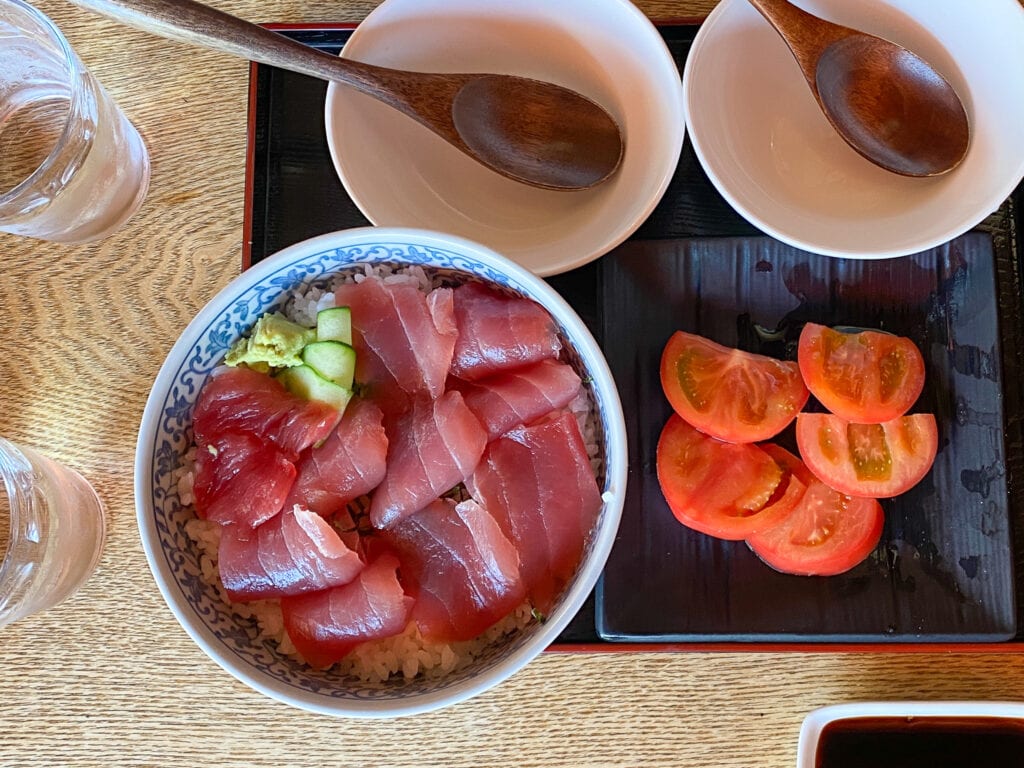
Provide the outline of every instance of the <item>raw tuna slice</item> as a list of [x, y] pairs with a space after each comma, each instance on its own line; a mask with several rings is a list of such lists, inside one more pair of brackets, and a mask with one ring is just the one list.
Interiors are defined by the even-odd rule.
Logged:
[[326, 668], [343, 658], [361, 642], [389, 637], [402, 632], [408, 624], [413, 599], [405, 595], [395, 573], [400, 563], [393, 555], [382, 555], [372, 562], [349, 584], [319, 592], [282, 598], [281, 605], [285, 628], [291, 641], [306, 660], [315, 667]]
[[521, 569], [528, 596], [538, 610], [547, 612], [558, 594], [575, 572], [581, 558], [585, 542], [600, 509], [602, 501], [576, 419], [571, 413], [566, 412], [549, 420], [527, 427], [517, 427], [490, 444], [478, 468], [467, 485], [473, 497], [493, 515], [519, 552]]
[[401, 521], [386, 535], [400, 556], [402, 581], [416, 600], [411, 614], [425, 639], [447, 642], [473, 639], [524, 602], [525, 593], [519, 572], [519, 560], [516, 550], [494, 519], [474, 501], [437, 500], [423, 510]]
[[221, 366], [213, 371], [200, 393], [193, 412], [193, 427], [197, 446], [202, 451], [205, 444], [224, 432], [246, 432], [275, 443], [290, 460], [296, 459], [302, 450], [326, 438], [337, 423], [339, 415], [337, 410], [321, 402], [306, 400], [291, 394], [272, 376], [246, 368]]
[[561, 347], [554, 321], [545, 309], [532, 300], [504, 295], [476, 283], [467, 283], [454, 290], [453, 303], [458, 332], [451, 368], [452, 375], [467, 380], [478, 380], [505, 370], [509, 370], [545, 359], [557, 357]]
[[422, 509], [441, 494], [461, 483], [473, 473], [487, 443], [487, 434], [477, 418], [468, 408], [459, 392], [449, 391], [436, 400], [417, 399], [410, 412], [400, 422], [389, 445], [386, 476], [371, 497], [370, 520], [376, 528], [389, 528], [401, 519]]
[[231, 600], [237, 602], [273, 598], [327, 589], [349, 583], [362, 571], [364, 564], [356, 553], [345, 544], [331, 525], [315, 513], [297, 506], [285, 508], [276, 516], [254, 530], [227, 525], [222, 534], [219, 549], [219, 568], [222, 581]]
[[373, 559], [366, 556], [365, 540], [360, 532], [358, 524], [347, 508], [341, 510], [331, 517], [331, 525], [338, 533], [342, 541], [351, 549], [357, 553], [364, 562]]
[[351, 501], [373, 490], [384, 478], [388, 441], [382, 423], [382, 411], [368, 400], [354, 399], [349, 404], [340, 423], [323, 444], [309, 449], [301, 456], [297, 466], [298, 474], [290, 495], [285, 503], [286, 507], [296, 504], [325, 516], [330, 516], [342, 509]]
[[369, 277], [361, 282], [340, 286], [335, 293], [336, 305], [351, 307], [353, 343], [357, 353], [356, 379], [386, 411], [394, 411], [393, 402], [424, 394], [435, 399], [442, 394], [457, 335], [450, 289], [437, 289], [426, 295], [414, 281], [385, 282], [378, 277]]
[[480, 420], [492, 440], [500, 436], [513, 427], [522, 424], [527, 424], [569, 404], [579, 392], [581, 380], [571, 367], [553, 360], [545, 360], [533, 365], [505, 373], [500, 373], [476, 383], [467, 383], [459, 385], [467, 406]]
[[197, 449], [193, 493], [197, 516], [223, 524], [252, 528], [275, 516], [282, 507], [296, 476], [296, 468], [275, 445], [250, 434], [234, 432], [218, 434], [211, 442], [202, 443]]

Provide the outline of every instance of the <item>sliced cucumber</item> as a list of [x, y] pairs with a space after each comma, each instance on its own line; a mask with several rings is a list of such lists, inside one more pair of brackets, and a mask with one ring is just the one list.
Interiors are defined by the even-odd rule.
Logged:
[[343, 412], [352, 396], [351, 390], [341, 386], [321, 376], [310, 366], [304, 364], [284, 369], [276, 377], [291, 393], [309, 400], [315, 400], [327, 403], [337, 409], [339, 413]]
[[336, 341], [351, 345], [352, 341], [350, 307], [334, 307], [325, 309], [318, 312], [316, 333], [318, 341]]
[[323, 377], [347, 389], [352, 389], [356, 359], [356, 352], [350, 345], [337, 341], [318, 341], [306, 345], [302, 351], [302, 359], [304, 363], [312, 368]]

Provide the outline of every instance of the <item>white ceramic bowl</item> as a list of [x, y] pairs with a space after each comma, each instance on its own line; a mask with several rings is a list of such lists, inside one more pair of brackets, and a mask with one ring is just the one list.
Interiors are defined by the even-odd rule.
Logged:
[[448, 232], [485, 244], [540, 275], [556, 274], [587, 263], [625, 240], [648, 216], [662, 196], [676, 168], [684, 137], [681, 82], [678, 70], [657, 29], [629, 0], [385, 0], [358, 26], [341, 55], [389, 67], [436, 72], [485, 71], [523, 75], [567, 86], [602, 104], [618, 120], [627, 141], [622, 166], [612, 178], [594, 189], [570, 192], [536, 189], [504, 178], [469, 159], [424, 128], [391, 109], [346, 87], [330, 85], [326, 101], [326, 131], [332, 160], [349, 195], [372, 223], [387, 226], [423, 227]]
[[[138, 523], [149, 565], [166, 602], [189, 635], [218, 664], [249, 686], [287, 704], [326, 714], [368, 717], [389, 717], [427, 711], [458, 702], [498, 684], [539, 654], [558, 636], [588, 597], [608, 556], [618, 526], [626, 483], [626, 454], [623, 417], [617, 391], [601, 351], [573, 309], [541, 279], [490, 250], [469, 241], [426, 231], [366, 228], [328, 234], [294, 245], [258, 264], [227, 285], [184, 330], [158, 374], [143, 415], [136, 453], [135, 486]], [[368, 685], [335, 673], [315, 671], [278, 652], [273, 642], [258, 640], [255, 623], [236, 617], [200, 573], [199, 552], [183, 528], [195, 513], [180, 501], [174, 474], [191, 442], [191, 408], [209, 372], [221, 361], [229, 346], [264, 312], [282, 308], [286, 293], [360, 264], [419, 264], [429, 271], [481, 279], [536, 300], [554, 316], [566, 347], [566, 357], [589, 386], [596, 405], [605, 469], [600, 482], [604, 503], [576, 577], [560, 597], [545, 623], [535, 622], [467, 667], [438, 680], [416, 680], [406, 684]]]
[[693, 44], [683, 73], [687, 127], [699, 160], [716, 188], [742, 216], [771, 236], [805, 250], [839, 257], [874, 258], [901, 256], [939, 245], [974, 227], [1002, 203], [1024, 176], [1024, 10], [1016, 0], [989, 0], [969, 3], [958, 0], [799, 0], [797, 4], [818, 16], [893, 40], [926, 58], [952, 83], [966, 104], [973, 137], [965, 161], [946, 176], [922, 179], [902, 177], [876, 167], [852, 150], [834, 131], [822, 113], [785, 43], [747, 0], [722, 0], [703, 24]]
[[819, 764], [816, 758], [822, 732], [830, 723], [842, 720], [864, 718], [906, 718], [915, 719], [940, 718], [947, 727], [958, 720], [975, 721], [979, 718], [1014, 719], [1024, 723], [1024, 703], [991, 701], [877, 701], [873, 702], [856, 702], [822, 707], [809, 713], [802, 724], [798, 743], [796, 768], [816, 768]]

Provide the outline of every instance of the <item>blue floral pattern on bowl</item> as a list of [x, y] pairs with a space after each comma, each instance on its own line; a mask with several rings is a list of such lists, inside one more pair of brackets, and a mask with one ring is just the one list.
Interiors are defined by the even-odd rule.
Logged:
[[[481, 280], [523, 295], [536, 297], [533, 275], [510, 274], [460, 249], [431, 246], [429, 237], [382, 237], [377, 241], [296, 254], [294, 258], [287, 257], [298, 245], [259, 265], [259, 277], [226, 300], [222, 298], [249, 274], [232, 284], [192, 323], [169, 357], [156, 383], [169, 382], [164, 392], [155, 387], [142, 422], [137, 472], [146, 472], [152, 497], [138, 499], [140, 526], [154, 573], [168, 600], [194, 638], [202, 634], [213, 658], [246, 682], [282, 699], [291, 699], [283, 690], [297, 689], [302, 707], [309, 697], [356, 702], [381, 701], [437, 694], [450, 687], [472, 685], [474, 679], [510, 655], [520, 653], [545, 626], [535, 622], [524, 630], [492, 646], [465, 668], [439, 678], [420, 676], [411, 681], [368, 684], [336, 671], [316, 671], [279, 652], [274, 642], [262, 639], [255, 619], [239, 617], [203, 576], [199, 548], [185, 530], [195, 512], [178, 497], [177, 474], [192, 443], [191, 409], [207, 376], [221, 361], [230, 345], [266, 311], [281, 310], [290, 293], [316, 285], [326, 287], [339, 276], [364, 271], [366, 265], [399, 267], [419, 264], [430, 277], [462, 282], [468, 279]], [[609, 418], [622, 419], [617, 397], [607, 403], [608, 394], [590, 387], [600, 417], [597, 438], [602, 450], [611, 427]], [[567, 361], [575, 367], [589, 387], [593, 376], [576, 341], [560, 322]], [[605, 504], [597, 531], [611, 514], [617, 527], [622, 490], [608, 487], [616, 473], [602, 473], [603, 490], [616, 500]], [[147, 419], [158, 420], [151, 434], [145, 430]], [[574, 587], [570, 586], [563, 595], [563, 602]]]

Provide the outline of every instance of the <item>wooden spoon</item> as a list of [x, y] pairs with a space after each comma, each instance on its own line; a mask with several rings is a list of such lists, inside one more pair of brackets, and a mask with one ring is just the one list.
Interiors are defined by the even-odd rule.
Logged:
[[464, 153], [505, 176], [530, 185], [561, 190], [589, 188], [607, 179], [620, 165], [624, 146], [617, 123], [602, 107], [567, 88], [522, 77], [493, 74], [434, 74], [395, 70], [339, 58], [192, 0], [71, 0], [76, 4], [169, 39], [193, 43], [264, 64], [347, 85], [375, 98], [421, 123]]
[[952, 86], [921, 58], [892, 42], [820, 19], [785, 0], [750, 0], [787, 43], [826, 117], [848, 144], [867, 159], [888, 170], [907, 176], [931, 176], [945, 173], [956, 167], [966, 154], [971, 136], [966, 111]]

